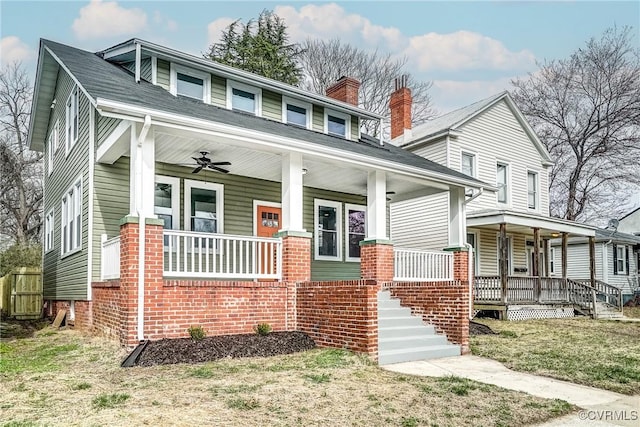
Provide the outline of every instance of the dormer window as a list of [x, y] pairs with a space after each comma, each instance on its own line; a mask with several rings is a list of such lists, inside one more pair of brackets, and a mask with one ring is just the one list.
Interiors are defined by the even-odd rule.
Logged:
[[237, 111], [241, 111], [253, 114], [257, 116], [261, 116], [261, 89], [240, 83], [227, 80], [227, 108], [232, 109]]
[[346, 139], [350, 139], [350, 133], [351, 121], [349, 115], [329, 110], [325, 110], [325, 132], [330, 135], [341, 137]]
[[282, 115], [282, 121], [285, 123], [300, 126], [309, 129], [312, 127], [312, 106], [311, 104], [287, 97], [283, 97], [282, 106], [283, 106]]
[[200, 100], [206, 103], [210, 103], [211, 97], [211, 76], [207, 73], [195, 70], [171, 63], [170, 88], [170, 92], [174, 95], [187, 97]]

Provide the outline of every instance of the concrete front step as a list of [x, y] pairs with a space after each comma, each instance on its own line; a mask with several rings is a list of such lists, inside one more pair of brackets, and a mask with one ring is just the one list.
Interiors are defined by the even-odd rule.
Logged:
[[390, 350], [411, 349], [417, 347], [442, 346], [451, 345], [447, 340], [445, 336], [433, 334], [434, 335], [419, 335], [413, 336], [393, 337], [379, 338], [379, 346], [385, 349], [384, 351]]
[[409, 326], [382, 327], [381, 329], [379, 326], [378, 335], [379, 339], [388, 338], [398, 338], [410, 336], [428, 336], [435, 335], [435, 330], [433, 326], [426, 324], [421, 325]]
[[406, 316], [378, 317], [378, 325], [379, 329], [389, 327], [399, 327], [403, 326], [406, 327], [415, 326], [419, 326], [423, 325], [422, 319], [409, 314]]
[[388, 350], [383, 352], [379, 352], [378, 359], [378, 363], [382, 365], [412, 361], [432, 359], [447, 357], [458, 356], [461, 354], [460, 347], [455, 345], [447, 344], [449, 345], [440, 345], [421, 347], [414, 347], [410, 349], [406, 349]]

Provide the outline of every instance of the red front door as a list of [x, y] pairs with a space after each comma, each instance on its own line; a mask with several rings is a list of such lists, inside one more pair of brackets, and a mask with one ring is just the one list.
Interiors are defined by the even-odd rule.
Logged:
[[[258, 205], [257, 208], [256, 220], [258, 237], [272, 237], [280, 229], [281, 223], [281, 208], [277, 207]], [[259, 270], [261, 274], [275, 273], [276, 267], [276, 254], [274, 246], [260, 243], [261, 247], [259, 259], [260, 259], [260, 265]]]

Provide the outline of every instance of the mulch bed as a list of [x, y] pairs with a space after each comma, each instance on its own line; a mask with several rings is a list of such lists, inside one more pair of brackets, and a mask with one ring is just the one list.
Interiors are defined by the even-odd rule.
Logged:
[[470, 321], [469, 329], [470, 335], [480, 335], [497, 334], [491, 328], [483, 324], [472, 321]]
[[293, 331], [291, 332], [272, 332], [267, 335], [249, 334], [206, 337], [199, 341], [195, 341], [190, 338], [174, 339], [166, 339], [149, 342], [137, 361], [137, 366], [149, 366], [165, 364], [188, 363], [200, 363], [224, 358], [257, 357], [265, 357], [293, 353], [308, 350], [315, 347], [315, 342], [305, 333]]

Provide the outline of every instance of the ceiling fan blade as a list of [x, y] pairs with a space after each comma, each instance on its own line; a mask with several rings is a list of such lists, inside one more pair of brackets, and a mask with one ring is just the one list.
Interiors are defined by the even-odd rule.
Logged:
[[192, 157], [193, 160], [198, 164], [203, 166], [207, 164], [207, 161], [205, 161], [209, 159], [205, 159]]
[[211, 165], [225, 165], [229, 166], [232, 165], [231, 162], [225, 161], [221, 161], [223, 162], [210, 162]]
[[192, 173], [196, 173], [200, 172], [203, 168], [204, 167], [200, 166], [198, 167], [192, 171]]
[[215, 170], [219, 172], [225, 173], [229, 173], [229, 171], [218, 167], [211, 164], [210, 164], [207, 166], [211, 169]]

